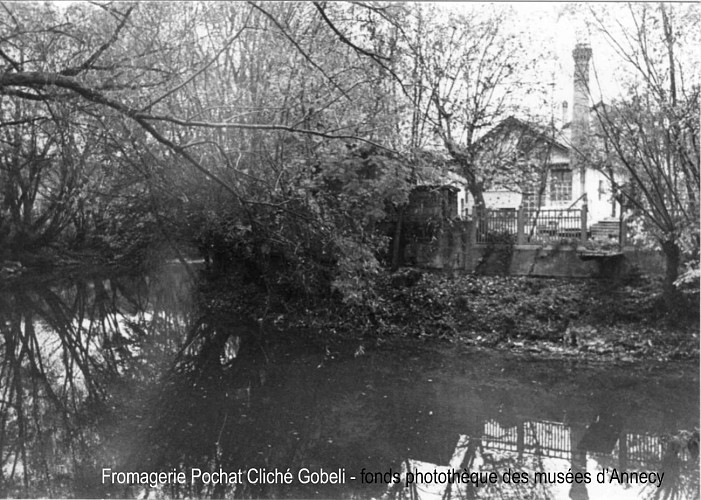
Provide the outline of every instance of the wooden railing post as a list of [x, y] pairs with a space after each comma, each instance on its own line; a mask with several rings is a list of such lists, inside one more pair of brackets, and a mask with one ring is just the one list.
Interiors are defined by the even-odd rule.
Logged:
[[588, 231], [587, 222], [587, 212], [588, 207], [586, 202], [586, 198], [584, 198], [584, 203], [582, 204], [581, 215], [581, 229], [580, 240], [582, 245], [587, 244], [587, 235]]
[[523, 208], [520, 205], [517, 210], [516, 231], [517, 229], [516, 245], [523, 245], [525, 242], [524, 225], [525, 227], [524, 212]]
[[469, 245], [472, 252], [474, 252], [474, 248], [477, 242], [477, 226], [479, 222], [479, 219], [481, 215], [479, 210], [475, 207], [473, 210], [473, 216], [470, 222], [469, 231]]
[[476, 234], [475, 241], [478, 243], [485, 243], [487, 234], [489, 229], [489, 210], [483, 206], [479, 206], [477, 213], [476, 222]]

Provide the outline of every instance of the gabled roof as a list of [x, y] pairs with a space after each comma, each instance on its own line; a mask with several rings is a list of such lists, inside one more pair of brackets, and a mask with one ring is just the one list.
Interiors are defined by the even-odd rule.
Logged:
[[552, 128], [519, 119], [513, 116], [509, 116], [484, 135], [478, 142], [487, 145], [494, 139], [505, 138], [516, 132], [520, 134], [517, 148], [522, 150], [527, 146], [526, 142], [535, 140], [541, 141], [561, 150], [564, 153], [568, 153], [570, 149], [562, 140], [562, 135]]
[[467, 183], [466, 179], [457, 173], [449, 169], [445, 165], [443, 168], [429, 169], [417, 174], [417, 185], [447, 186], [448, 185], [464, 185]]
[[415, 172], [416, 179], [415, 180], [417, 185], [432, 186], [459, 185], [465, 185], [467, 181], [460, 175], [454, 171], [455, 163], [454, 159], [446, 152], [435, 150], [423, 149], [416, 153], [418, 158], [426, 165], [431, 167], [419, 169]]

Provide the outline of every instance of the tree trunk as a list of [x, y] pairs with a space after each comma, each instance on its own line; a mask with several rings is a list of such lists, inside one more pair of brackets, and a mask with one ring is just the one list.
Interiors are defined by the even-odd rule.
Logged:
[[486, 204], [484, 198], [484, 192], [481, 184], [471, 183], [468, 188], [473, 197], [474, 202], [473, 211], [473, 223], [477, 225], [477, 233], [482, 235], [482, 238], [486, 237], [487, 229], [487, 224], [485, 216], [486, 210]]
[[482, 209], [486, 208], [486, 204], [484, 198], [484, 193], [482, 188], [480, 184], [480, 186], [476, 186], [470, 190], [472, 195], [474, 199], [474, 203], [475, 207], [479, 207]]
[[403, 206], [397, 210], [397, 222], [396, 222], [394, 234], [392, 242], [391, 271], [394, 272], [400, 267], [402, 260], [401, 251], [402, 249], [401, 240], [405, 207]]
[[668, 310], [672, 310], [676, 305], [677, 291], [674, 283], [677, 279], [680, 260], [680, 250], [678, 244], [673, 240], [664, 240], [661, 244], [666, 261], [666, 267], [664, 283], [664, 300]]

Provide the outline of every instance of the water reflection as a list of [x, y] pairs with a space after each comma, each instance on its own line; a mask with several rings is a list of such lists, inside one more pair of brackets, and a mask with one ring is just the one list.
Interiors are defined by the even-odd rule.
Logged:
[[[698, 498], [698, 446], [689, 448], [690, 436], [670, 433], [698, 427], [699, 389], [698, 366], [593, 367], [574, 363], [525, 360], [487, 352], [443, 353], [406, 350], [377, 352], [330, 361], [324, 350], [304, 342], [298, 332], [272, 332], [223, 312], [213, 313], [194, 308], [192, 280], [181, 268], [167, 267], [150, 276], [91, 276], [46, 283], [28, 283], [0, 292], [1, 352], [0, 492], [3, 496], [158, 497], [226, 497], [443, 498], [598, 498], [617, 497]], [[665, 472], [662, 488], [599, 484], [503, 484], [474, 488], [439, 485], [406, 487], [361, 479], [360, 471], [397, 474], [412, 467], [465, 469], [475, 472], [514, 470], [530, 474], [566, 472], [595, 474], [606, 469]], [[293, 484], [217, 484], [188, 481], [157, 486], [103, 483], [102, 468], [118, 471], [162, 472], [183, 471], [293, 470]], [[295, 472], [301, 468], [347, 471], [345, 484], [300, 484]]]
[[104, 455], [103, 442], [119, 405], [124, 405], [124, 396], [132, 391], [130, 385], [157, 376], [160, 370], [170, 362], [173, 350], [181, 344], [182, 330], [189, 321], [188, 296], [190, 288], [183, 270], [175, 267], [154, 277], [138, 276], [85, 276], [49, 281], [28, 281], [0, 291], [0, 330], [2, 334], [0, 384], [2, 390], [0, 432], [0, 493], [4, 496], [61, 496], [90, 494], [96, 464]]
[[389, 487], [383, 498], [441, 499], [452, 498], [567, 498], [583, 500], [591, 498], [699, 498], [698, 457], [698, 435], [663, 436], [634, 434], [618, 431], [612, 435], [611, 427], [602, 425], [598, 416], [588, 427], [580, 423], [566, 424], [561, 422], [529, 421], [507, 429], [494, 420], [485, 421], [481, 437], [460, 436], [449, 465], [445, 466], [409, 459], [402, 466], [401, 481]]

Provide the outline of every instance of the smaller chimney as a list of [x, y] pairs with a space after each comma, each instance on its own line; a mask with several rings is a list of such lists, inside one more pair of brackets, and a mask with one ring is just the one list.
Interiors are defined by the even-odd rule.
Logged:
[[568, 122], [568, 103], [566, 100], [562, 102], [562, 117], [561, 115], [562, 123], [562, 127], [564, 127]]

